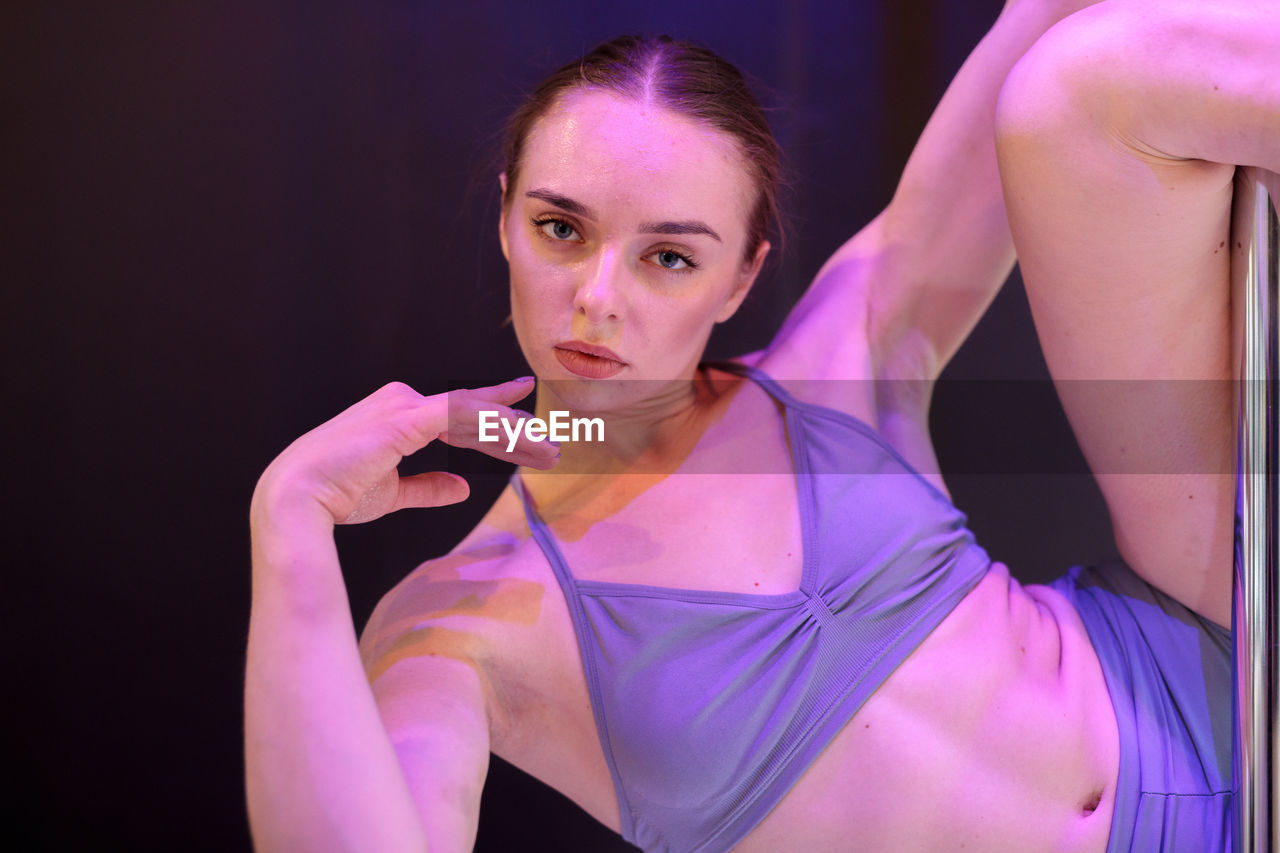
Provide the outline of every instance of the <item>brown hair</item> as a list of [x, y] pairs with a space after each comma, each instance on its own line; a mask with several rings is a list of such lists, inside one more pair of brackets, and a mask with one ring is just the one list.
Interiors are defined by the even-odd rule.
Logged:
[[764, 113], [738, 69], [706, 48], [664, 36], [653, 38], [623, 36], [600, 45], [547, 77], [525, 100], [506, 123], [503, 142], [503, 162], [507, 178], [505, 204], [509, 203], [516, 184], [524, 142], [534, 123], [553, 107], [561, 95], [572, 89], [601, 89], [655, 104], [698, 121], [735, 138], [756, 188], [755, 202], [747, 218], [748, 236], [744, 261], [753, 259], [759, 244], [781, 228], [778, 194], [781, 177], [781, 149], [771, 133]]

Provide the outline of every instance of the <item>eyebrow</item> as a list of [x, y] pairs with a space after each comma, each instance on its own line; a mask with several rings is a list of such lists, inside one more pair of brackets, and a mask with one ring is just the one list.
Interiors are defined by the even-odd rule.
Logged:
[[[640, 232], [645, 233], [668, 235], [706, 235], [719, 242], [724, 242], [719, 234], [704, 222], [693, 220], [680, 221], [644, 222], [639, 227]], [[597, 219], [595, 212], [588, 206], [552, 190], [537, 188], [526, 192], [527, 197], [541, 200], [574, 214], [593, 220]]]
[[527, 197], [545, 201], [568, 212], [593, 220], [597, 218], [594, 211], [585, 205], [559, 193], [545, 189], [532, 189], [526, 192]]
[[668, 221], [653, 223], [642, 223], [639, 230], [643, 233], [670, 235], [695, 235], [700, 234], [709, 236], [718, 242], [723, 242], [720, 236], [706, 224], [700, 221], [692, 220], [688, 221]]

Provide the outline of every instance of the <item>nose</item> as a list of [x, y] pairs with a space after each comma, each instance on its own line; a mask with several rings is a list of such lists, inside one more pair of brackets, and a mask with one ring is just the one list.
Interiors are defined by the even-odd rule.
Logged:
[[586, 269], [587, 274], [575, 293], [574, 310], [593, 326], [619, 321], [623, 317], [624, 279], [627, 274], [625, 260], [619, 250], [603, 249], [597, 254], [593, 264]]

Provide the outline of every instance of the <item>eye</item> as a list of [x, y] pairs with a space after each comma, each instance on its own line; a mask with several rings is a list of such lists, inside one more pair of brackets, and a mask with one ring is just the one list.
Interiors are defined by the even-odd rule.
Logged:
[[566, 220], [556, 217], [548, 216], [536, 218], [532, 221], [542, 234], [554, 241], [560, 242], [581, 241], [576, 228]]
[[665, 269], [677, 272], [690, 271], [697, 268], [697, 264], [692, 257], [680, 253], [673, 250], [668, 249], [654, 252], [645, 257], [652, 259], [653, 263]]

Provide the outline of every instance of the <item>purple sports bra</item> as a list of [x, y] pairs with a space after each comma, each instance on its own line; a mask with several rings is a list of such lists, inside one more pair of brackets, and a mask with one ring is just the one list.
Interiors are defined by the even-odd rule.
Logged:
[[741, 841], [782, 798], [863, 703], [984, 576], [991, 562], [967, 529], [965, 516], [866, 424], [842, 412], [798, 400], [758, 368], [728, 363], [715, 366], [748, 376], [783, 406], [796, 477], [804, 552], [800, 589], [773, 595], [691, 590], [575, 579], [550, 532], [514, 478], [533, 535], [554, 570], [571, 612], [598, 733], [617, 794], [623, 838], [647, 851], [722, 851]]

